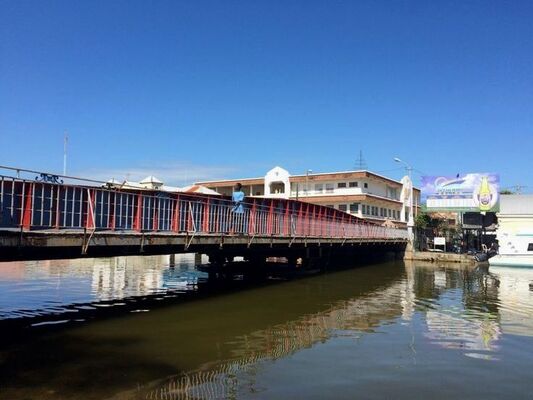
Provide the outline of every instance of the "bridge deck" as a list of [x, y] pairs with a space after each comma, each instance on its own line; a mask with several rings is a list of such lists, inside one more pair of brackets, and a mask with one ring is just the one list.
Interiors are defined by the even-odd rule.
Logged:
[[245, 248], [249, 251], [260, 248], [322, 246], [350, 246], [360, 244], [392, 244], [407, 243], [407, 233], [405, 229], [375, 225], [335, 209], [291, 200], [252, 198], [238, 205], [221, 196], [214, 196], [110, 187], [87, 186], [22, 180], [11, 177], [0, 176], [0, 259], [17, 259], [52, 256], [57, 257], [90, 256], [163, 252], [212, 251], [216, 249]]

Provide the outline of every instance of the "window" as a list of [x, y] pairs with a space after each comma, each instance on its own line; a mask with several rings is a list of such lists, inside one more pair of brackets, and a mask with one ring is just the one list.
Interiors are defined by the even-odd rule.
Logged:
[[285, 193], [285, 184], [282, 182], [273, 182], [271, 183], [270, 184], [270, 193], [276, 194]]
[[528, 247], [527, 251], [533, 251], [533, 243], [529, 243], [528, 246]]
[[328, 183], [324, 186], [326, 186], [326, 193], [333, 193], [334, 189], [334, 184], [332, 183]]
[[315, 184], [315, 192], [318, 193], [322, 193], [323, 191], [323, 184]]
[[394, 199], [397, 199], [398, 197], [398, 195], [397, 188], [393, 187], [387, 186], [386, 195], [386, 197]]
[[364, 184], [364, 188], [368, 188], [368, 183], [365, 182]]
[[339, 204], [338, 209], [341, 211], [346, 212], [347, 210], [347, 205], [345, 204]]
[[349, 187], [351, 188], [358, 187], [358, 182], [354, 181], [356, 182], [349, 182]]
[[350, 212], [353, 213], [358, 213], [359, 211], [359, 203], [351, 203], [350, 206]]
[[346, 188], [347, 186], [346, 187], [346, 182], [339, 182], [337, 185], [338, 188]]
[[366, 205], [364, 203], [362, 206], [362, 213], [366, 215], [367, 213]]

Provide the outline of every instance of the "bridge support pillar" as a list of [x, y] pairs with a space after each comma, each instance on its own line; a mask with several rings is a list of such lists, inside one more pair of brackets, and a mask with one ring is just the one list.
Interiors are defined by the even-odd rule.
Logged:
[[200, 253], [195, 253], [194, 260], [194, 264], [197, 265], [201, 264], [202, 262], [202, 254]]
[[221, 266], [225, 264], [226, 258], [224, 254], [225, 253], [219, 252], [214, 252], [216, 253], [212, 253], [208, 254], [209, 263], [217, 266]]

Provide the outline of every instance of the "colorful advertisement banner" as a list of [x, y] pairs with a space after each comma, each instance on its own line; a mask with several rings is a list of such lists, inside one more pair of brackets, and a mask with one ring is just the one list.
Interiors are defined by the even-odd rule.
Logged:
[[426, 176], [422, 177], [422, 202], [426, 207], [428, 211], [448, 211], [463, 212], [467, 211], [482, 212], [495, 212], [499, 211], [499, 198], [500, 180], [498, 174], [488, 173], [470, 173], [465, 175], [453, 177], [441, 176]]

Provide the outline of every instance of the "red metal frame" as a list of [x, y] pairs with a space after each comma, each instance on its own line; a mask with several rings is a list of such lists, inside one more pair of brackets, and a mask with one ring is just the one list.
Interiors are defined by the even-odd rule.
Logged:
[[21, 210], [22, 208], [21, 219], [21, 224], [24, 230], [30, 230], [32, 223], [32, 213], [33, 211], [32, 204], [34, 189], [34, 183], [22, 183], [25, 188], [27, 184], [28, 189], [25, 193], [22, 199], [22, 205]]
[[[230, 217], [233, 206], [229, 199], [196, 194], [165, 194], [165, 198], [158, 197], [157, 193], [139, 190], [114, 190], [107, 188], [28, 182], [13, 178], [14, 209], [21, 210], [13, 227], [20, 227], [26, 231], [32, 228], [35, 204], [45, 204], [45, 193], [50, 193], [50, 218], [38, 222], [39, 227], [46, 228], [60, 229], [65, 225], [70, 229], [95, 229], [98, 221], [103, 223], [102, 228], [114, 230], [118, 222], [121, 229], [130, 229], [136, 232], [160, 230], [177, 233], [183, 230], [210, 233], [226, 234], [228, 227], [234, 228]], [[293, 235], [311, 237], [346, 237], [350, 236], [372, 238], [383, 237], [392, 238], [396, 233], [388, 228], [368, 223], [346, 213], [318, 205], [290, 200], [252, 198], [244, 204], [244, 212], [238, 233], [284, 236]], [[144, 225], [146, 221], [151, 221], [153, 225], [152, 229]], [[81, 214], [79, 219], [72, 214], [79, 209]], [[199, 211], [192, 215], [196, 205]], [[100, 206], [97, 210], [97, 199]]]

